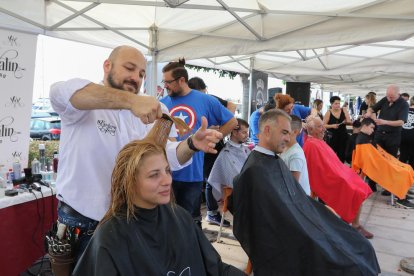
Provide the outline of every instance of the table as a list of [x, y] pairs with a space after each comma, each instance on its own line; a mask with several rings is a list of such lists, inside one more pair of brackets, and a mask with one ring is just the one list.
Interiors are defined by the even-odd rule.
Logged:
[[0, 275], [7, 276], [15, 276], [26, 270], [36, 260], [45, 255], [44, 242], [43, 242], [45, 234], [51, 227], [57, 218], [57, 202], [54, 189], [48, 188], [42, 186], [43, 199], [40, 192], [34, 190], [34, 194], [26, 192], [13, 197], [4, 197], [4, 189], [0, 189]]

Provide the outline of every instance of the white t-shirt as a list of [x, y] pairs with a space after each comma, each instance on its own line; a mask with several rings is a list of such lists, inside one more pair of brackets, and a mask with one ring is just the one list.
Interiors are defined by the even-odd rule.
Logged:
[[[81, 79], [74, 79], [64, 82], [59, 82], [51, 86], [50, 97], [51, 103], [55, 111], [60, 115], [62, 132], [60, 137], [58, 177], [56, 183], [57, 197], [85, 216], [98, 221], [102, 219], [109, 206], [110, 200], [111, 176], [115, 163], [116, 156], [123, 147], [132, 140], [143, 139], [153, 125], [146, 125], [128, 110], [103, 109], [91, 110], [77, 110], [69, 101], [73, 94], [90, 83], [90, 81]], [[179, 142], [168, 142], [166, 147], [167, 157], [172, 170], [177, 170], [191, 164], [191, 160], [182, 165], [177, 161], [176, 150]]]
[[307, 195], [310, 195], [310, 187], [308, 175], [307, 164], [305, 156], [303, 150], [297, 142], [293, 146], [281, 154], [279, 155], [286, 164], [290, 171], [300, 172], [299, 183]]

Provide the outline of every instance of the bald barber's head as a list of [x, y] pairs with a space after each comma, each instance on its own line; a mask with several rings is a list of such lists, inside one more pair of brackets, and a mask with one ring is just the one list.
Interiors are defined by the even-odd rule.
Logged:
[[146, 60], [143, 54], [135, 48], [130, 46], [119, 46], [113, 50], [108, 58], [104, 63], [104, 85], [136, 94], [139, 92], [141, 86], [146, 73]]
[[306, 120], [306, 128], [309, 135], [315, 138], [323, 140], [324, 136], [326, 130], [322, 121], [319, 117], [315, 117], [311, 116], [313, 117], [308, 117]]
[[259, 141], [258, 145], [269, 150], [270, 150], [276, 154], [283, 152], [290, 140], [291, 125], [290, 124], [291, 119], [289, 115], [284, 111], [279, 109], [271, 109], [271, 110], [264, 112], [261, 116], [259, 120]]
[[388, 101], [391, 103], [395, 102], [400, 96], [400, 88], [396, 85], [392, 84], [387, 87], [386, 96]]

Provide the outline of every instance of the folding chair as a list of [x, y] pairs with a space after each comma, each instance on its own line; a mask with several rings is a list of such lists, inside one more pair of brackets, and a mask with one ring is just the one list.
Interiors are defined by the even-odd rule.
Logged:
[[217, 242], [221, 243], [221, 239], [220, 241], [223, 226], [225, 214], [228, 210], [227, 206], [228, 204], [228, 198], [232, 193], [232, 188], [225, 186], [223, 188], [223, 200], [222, 215], [221, 219], [220, 226], [217, 238]]

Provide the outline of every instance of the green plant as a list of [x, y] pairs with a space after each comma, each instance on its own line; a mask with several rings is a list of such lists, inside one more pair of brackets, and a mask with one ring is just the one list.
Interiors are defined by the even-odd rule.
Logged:
[[47, 159], [48, 157], [51, 161], [53, 158], [53, 153], [59, 149], [59, 141], [53, 141], [55, 140], [49, 141], [43, 141], [35, 140], [30, 142], [29, 149], [28, 167], [31, 167], [31, 163], [34, 158], [38, 159], [39, 161], [39, 144], [45, 144], [45, 153]]

